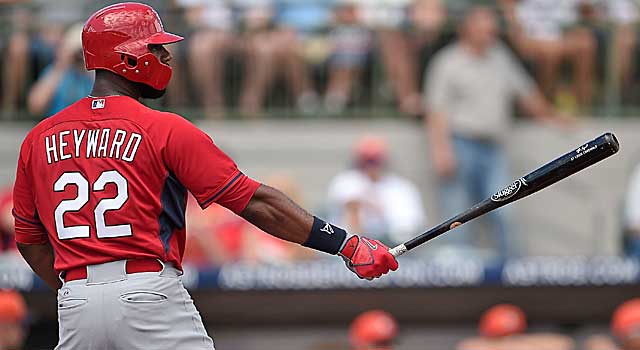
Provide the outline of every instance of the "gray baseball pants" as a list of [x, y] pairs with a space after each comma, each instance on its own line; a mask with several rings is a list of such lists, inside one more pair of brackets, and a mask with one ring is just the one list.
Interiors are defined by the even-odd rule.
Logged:
[[167, 264], [163, 264], [163, 271], [126, 274], [125, 260], [102, 264], [87, 266], [87, 279], [64, 282], [57, 295], [58, 305], [59, 343], [55, 350], [165, 350], [214, 350], [213, 341], [207, 334], [201, 318], [181, 280], [181, 271]]

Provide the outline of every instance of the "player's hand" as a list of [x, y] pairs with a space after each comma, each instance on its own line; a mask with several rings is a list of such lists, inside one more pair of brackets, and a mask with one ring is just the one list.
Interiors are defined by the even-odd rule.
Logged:
[[398, 267], [398, 263], [393, 255], [389, 254], [389, 248], [379, 241], [353, 235], [347, 239], [347, 241], [339, 254], [345, 261], [347, 268], [354, 272], [358, 277], [370, 280], [380, 277], [384, 274], [388, 273], [390, 270], [395, 271]]

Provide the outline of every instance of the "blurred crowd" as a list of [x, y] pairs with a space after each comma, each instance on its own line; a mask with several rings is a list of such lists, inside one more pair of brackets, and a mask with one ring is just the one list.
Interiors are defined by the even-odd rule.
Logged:
[[[589, 332], [586, 336], [577, 336], [565, 330], [558, 329], [536, 330], [541, 328], [538, 324], [530, 325], [525, 311], [521, 307], [511, 304], [498, 304], [490, 307], [478, 316], [477, 335], [463, 339], [459, 339], [457, 343], [446, 348], [458, 350], [630, 350], [640, 350], [640, 297], [622, 303], [613, 311], [608, 327], [608, 332], [602, 333]], [[383, 310], [370, 310], [356, 316], [344, 333], [349, 343], [348, 347], [338, 346], [333, 348], [348, 348], [354, 350], [392, 350], [402, 343], [403, 334], [402, 324], [390, 313]], [[8, 290], [0, 290], [0, 350], [19, 350], [24, 348], [29, 333], [30, 323], [29, 310], [25, 301], [19, 292]], [[423, 349], [430, 349], [429, 343], [424, 345]]]
[[[478, 336], [460, 340], [452, 349], [459, 350], [573, 350], [577, 349], [586, 350], [640, 350], [640, 299], [636, 298], [623, 303], [614, 310], [609, 325], [609, 334], [592, 334], [583, 339], [576, 339], [562, 331], [532, 331], [528, 324], [526, 312], [518, 306], [510, 304], [500, 304], [490, 307], [480, 315], [477, 326]], [[382, 350], [393, 350], [397, 344], [402, 342], [402, 330], [398, 321], [389, 313], [382, 310], [371, 310], [358, 315], [352, 322], [349, 328], [350, 349], [355, 350], [377, 349]], [[424, 349], [431, 348], [426, 343]]]
[[[255, 117], [274, 111], [271, 115], [291, 114], [300, 115], [342, 115], [344, 111], [366, 108], [370, 111], [382, 109], [393, 115], [420, 116], [428, 106], [422, 97], [428, 77], [423, 77], [431, 62], [441, 50], [460, 36], [459, 26], [469, 6], [487, 3], [496, 11], [497, 34], [518, 63], [533, 75], [543, 95], [556, 106], [572, 113], [588, 114], [592, 107], [610, 102], [631, 104], [640, 102], [633, 89], [638, 79], [635, 68], [637, 45], [638, 3], [633, 0], [498, 0], [491, 1], [438, 0], [147, 0], [159, 10], [167, 25], [188, 39], [172, 47], [174, 78], [163, 103], [168, 107], [198, 108], [194, 115], [217, 118], [233, 115]], [[87, 1], [5, 0], [0, 3], [0, 49], [3, 53], [1, 76], [2, 114], [5, 119], [16, 119], [25, 108], [35, 118], [45, 118], [88, 92], [92, 76], [82, 69], [78, 30], [86, 15], [111, 1]]]
[[[433, 0], [169, 0], [149, 2], [162, 12], [166, 26], [186, 36], [185, 42], [170, 46], [174, 76], [163, 104], [168, 108], [191, 106], [207, 118], [222, 118], [234, 110], [249, 118], [264, 115], [266, 108], [281, 106], [296, 111], [296, 115], [336, 115], [363, 102], [375, 105], [386, 96], [395, 111], [422, 119], [429, 155], [438, 184], [439, 217], [448, 218], [491, 196], [511, 180], [505, 142], [517, 116], [524, 115], [553, 127], [569, 131], [576, 117], [604, 99], [605, 87], [622, 92], [627, 101], [634, 101], [636, 42], [639, 4], [632, 0], [507, 0], [478, 2]], [[0, 47], [3, 51], [1, 78], [2, 117], [15, 120], [24, 107], [36, 118], [46, 118], [89, 93], [94, 77], [84, 69], [80, 38], [84, 16], [110, 1], [4, 1], [0, 2]], [[351, 163], [328, 184], [324, 210], [328, 219], [354, 233], [363, 233], [391, 244], [401, 243], [435, 222], [427, 221], [419, 187], [395, 172], [386, 139], [373, 135], [358, 140], [352, 148]], [[193, 204], [187, 214], [190, 236], [185, 259], [196, 267], [239, 261], [278, 263], [317, 257], [312, 253], [265, 234], [219, 206], [200, 212]], [[440, 237], [439, 243], [499, 260], [527, 253], [512, 237], [518, 236], [507, 207], [458, 228], [459, 233]], [[621, 248], [628, 255], [640, 257], [640, 170], [636, 170], [629, 187]], [[10, 190], [0, 196], [0, 251], [14, 248], [12, 236], [11, 199]], [[297, 182], [285, 174], [274, 174], [267, 182], [304, 205]], [[487, 233], [480, 240], [468, 231]]]
[[[343, 116], [360, 109], [383, 110], [392, 116], [405, 115], [422, 120], [430, 158], [436, 177], [441, 219], [447, 218], [493, 195], [511, 179], [504, 140], [517, 116], [523, 115], [555, 128], [570, 129], [576, 115], [590, 114], [594, 107], [613, 102], [624, 105], [640, 104], [636, 67], [640, 0], [494, 0], [157, 0], [148, 2], [160, 11], [168, 28], [185, 36], [186, 41], [170, 47], [174, 77], [162, 103], [165, 108], [198, 111], [190, 115], [218, 119], [234, 116], [252, 118], [277, 115], [316, 116]], [[84, 69], [80, 38], [82, 23], [87, 14], [114, 1], [46, 0], [0, 0], [0, 119], [19, 120], [26, 112], [36, 119], [46, 118], [90, 93], [94, 77]], [[362, 233], [393, 245], [404, 241], [438, 220], [427, 218], [419, 187], [395, 171], [386, 139], [370, 134], [353, 143], [349, 164], [328, 183], [323, 213], [327, 219], [353, 233]], [[186, 214], [189, 234], [184, 262], [199, 269], [234, 262], [280, 264], [321, 257], [313, 252], [266, 234], [218, 205], [201, 212], [192, 197]], [[573, 339], [558, 333], [529, 333], [524, 310], [514, 305], [496, 305], [479, 318], [479, 336], [461, 341], [456, 349], [543, 349], [640, 350], [640, 300], [634, 299], [620, 306], [612, 316], [610, 335], [593, 336], [578, 345]], [[509, 238], [516, 234], [507, 208], [458, 228], [456, 234], [442, 236], [438, 242], [461, 250], [487, 251], [490, 258], [501, 260], [527, 253]], [[374, 310], [355, 319], [349, 334], [353, 349], [392, 349], [400, 327], [389, 313]], [[28, 318], [24, 300], [16, 292], [0, 291], [0, 349], [19, 349], [26, 336]], [[640, 165], [630, 175], [620, 245], [626, 255], [640, 258]], [[11, 188], [0, 189], [0, 255], [15, 255]], [[286, 173], [275, 173], [264, 181], [304, 206], [300, 184]], [[486, 231], [487, 239], [479, 243], [469, 231]]]

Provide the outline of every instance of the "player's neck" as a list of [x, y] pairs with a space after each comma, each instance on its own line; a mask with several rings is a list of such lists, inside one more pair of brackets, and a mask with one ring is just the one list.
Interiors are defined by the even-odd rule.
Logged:
[[100, 70], [96, 71], [95, 81], [90, 96], [97, 97], [121, 95], [126, 96], [139, 100], [141, 96], [141, 93], [136, 84], [120, 76], [107, 71]]

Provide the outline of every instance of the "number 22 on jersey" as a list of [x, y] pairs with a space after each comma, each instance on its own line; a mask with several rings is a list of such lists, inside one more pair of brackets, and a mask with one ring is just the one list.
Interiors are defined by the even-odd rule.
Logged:
[[107, 211], [120, 210], [129, 197], [128, 188], [128, 182], [117, 170], [110, 170], [102, 173], [94, 183], [91, 189], [89, 182], [80, 172], [66, 172], [62, 174], [54, 184], [54, 192], [64, 192], [68, 186], [72, 185], [77, 187], [77, 197], [74, 199], [62, 200], [56, 208], [54, 213], [56, 229], [59, 239], [88, 238], [90, 235], [90, 225], [69, 226], [65, 226], [64, 221], [64, 214], [68, 212], [78, 212], [87, 204], [92, 193], [104, 191], [107, 184], [112, 183], [116, 185], [117, 190], [117, 194], [115, 198], [105, 198], [99, 201], [94, 209], [95, 225], [97, 236], [99, 238], [108, 238], [132, 236], [131, 224], [111, 225], [106, 225], [104, 216]]

